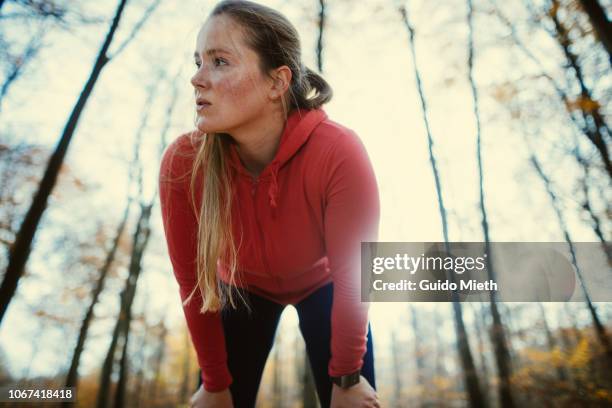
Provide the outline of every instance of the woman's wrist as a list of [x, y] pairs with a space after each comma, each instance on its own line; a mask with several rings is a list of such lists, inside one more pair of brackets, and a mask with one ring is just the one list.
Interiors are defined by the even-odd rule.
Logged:
[[332, 383], [343, 389], [347, 389], [359, 383], [361, 374], [361, 369], [356, 371], [345, 375], [337, 376], [330, 376]]

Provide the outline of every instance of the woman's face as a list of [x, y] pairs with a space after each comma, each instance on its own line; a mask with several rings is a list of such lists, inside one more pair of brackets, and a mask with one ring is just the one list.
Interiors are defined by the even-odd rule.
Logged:
[[197, 114], [196, 127], [203, 132], [229, 133], [261, 117], [269, 103], [268, 93], [270, 89], [270, 80], [260, 71], [258, 55], [245, 44], [241, 28], [231, 18], [221, 15], [210, 18], [203, 26], [198, 34], [194, 56], [197, 70], [190, 81], [194, 87]]

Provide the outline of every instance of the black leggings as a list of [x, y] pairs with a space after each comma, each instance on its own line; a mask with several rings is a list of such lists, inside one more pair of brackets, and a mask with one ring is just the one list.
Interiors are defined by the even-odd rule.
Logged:
[[[265, 364], [274, 341], [275, 334], [281, 314], [285, 306], [266, 299], [247, 291], [243, 291], [250, 300], [252, 314], [249, 314], [239, 298], [237, 310], [230, 307], [223, 310], [222, 316], [228, 360], [228, 367], [233, 379], [230, 389], [234, 403], [234, 408], [254, 408], [258, 390]], [[298, 313], [300, 330], [305, 341], [306, 349], [314, 377], [317, 392], [322, 408], [330, 407], [332, 384], [328, 374], [328, 365], [331, 355], [330, 349], [331, 329], [331, 309], [333, 294], [333, 283], [328, 283], [294, 306]], [[363, 358], [364, 362], [360, 372], [376, 390], [374, 367], [374, 360], [371, 328], [368, 323], [367, 348]], [[202, 384], [200, 371], [198, 388]]]

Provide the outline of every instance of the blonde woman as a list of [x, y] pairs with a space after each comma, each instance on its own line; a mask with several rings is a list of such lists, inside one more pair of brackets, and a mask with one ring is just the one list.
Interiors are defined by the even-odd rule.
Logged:
[[296, 308], [321, 407], [379, 407], [374, 372], [372, 336], [368, 322], [368, 304], [360, 301], [360, 242], [376, 240], [379, 220], [378, 189], [371, 163], [359, 137], [351, 130], [329, 119], [321, 106], [332, 98], [332, 90], [323, 78], [303, 65], [298, 32], [284, 16], [271, 8], [247, 1], [224, 1], [216, 5], [198, 33], [194, 57], [196, 67], [191, 82], [195, 90], [196, 130], [182, 135], [166, 149], [160, 168], [160, 199], [167, 244], [186, 319], [201, 370], [199, 390], [191, 397], [190, 407], [254, 407], [262, 374], [284, 306], [292, 305]]

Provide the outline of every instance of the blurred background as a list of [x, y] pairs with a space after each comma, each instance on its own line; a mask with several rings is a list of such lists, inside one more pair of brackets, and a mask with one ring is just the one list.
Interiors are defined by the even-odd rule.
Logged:
[[[161, 151], [177, 136], [193, 128], [194, 100], [189, 78], [195, 71], [193, 55], [197, 31], [216, 2], [197, 0], [0, 0], [0, 297], [0, 386], [56, 388], [75, 385], [79, 407], [184, 407], [197, 386], [199, 369], [186, 327], [165, 244], [156, 189]], [[368, 150], [379, 184], [382, 209], [379, 241], [534, 241], [566, 243], [570, 255], [575, 242], [595, 242], [610, 266], [612, 166], [609, 152], [612, 45], [610, 0], [437, 0], [433, 1], [351, 0], [288, 1], [262, 1], [286, 15], [301, 34], [304, 64], [323, 75], [335, 91], [333, 100], [324, 107], [330, 118], [356, 131]], [[589, 285], [578, 285], [573, 303], [371, 303], [378, 393], [385, 407], [542, 406], [612, 406], [612, 306], [589, 299]], [[294, 307], [285, 308], [257, 399], [260, 407], [317, 407], [317, 403]], [[579, 279], [580, 259], [571, 258]]]

